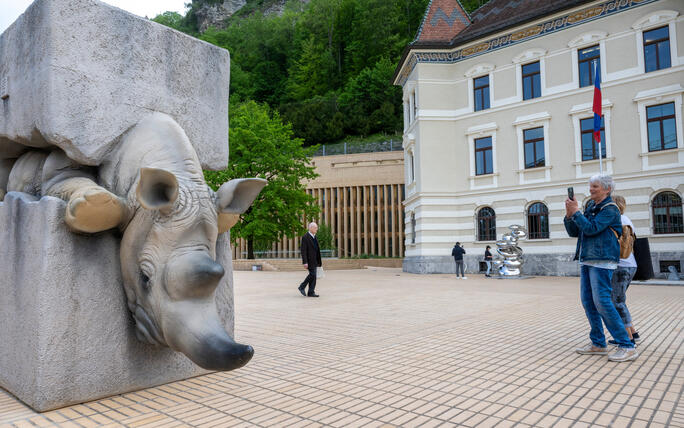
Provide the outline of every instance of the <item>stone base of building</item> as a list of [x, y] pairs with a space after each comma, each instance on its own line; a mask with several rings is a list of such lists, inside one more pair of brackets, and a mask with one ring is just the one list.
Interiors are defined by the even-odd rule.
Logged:
[[[574, 252], [564, 254], [524, 254], [524, 264], [521, 270], [522, 275], [535, 276], [579, 276], [579, 264], [573, 260]], [[406, 257], [403, 261], [403, 272], [426, 274], [448, 273], [455, 274], [455, 264], [452, 256], [422, 256], [418, 257]], [[680, 261], [680, 266], [684, 266], [684, 255], [680, 252], [652, 252], [651, 256], [653, 264], [655, 278], [664, 279], [668, 274], [659, 272], [660, 261]], [[484, 263], [481, 255], [466, 255], [464, 257], [466, 273], [474, 274], [484, 272], [480, 267], [480, 263]]]
[[[127, 307], [121, 277], [119, 257], [119, 237], [112, 232], [93, 236], [77, 235], [68, 230], [63, 220], [65, 202], [48, 196], [36, 201], [26, 194], [10, 192], [0, 204], [0, 371], [0, 385], [37, 411], [44, 411], [108, 396], [158, 385], [207, 373], [182, 354], [167, 348], [157, 347], [140, 342], [135, 336], [133, 319]], [[226, 273], [217, 290], [217, 302], [220, 314], [228, 332], [233, 332], [232, 270], [230, 266], [230, 252], [226, 233], [220, 237], [217, 258], [226, 269]]]

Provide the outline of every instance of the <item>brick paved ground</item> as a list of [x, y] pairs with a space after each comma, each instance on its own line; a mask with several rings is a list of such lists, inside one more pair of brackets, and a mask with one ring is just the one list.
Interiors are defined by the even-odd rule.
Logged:
[[684, 287], [634, 285], [628, 292], [628, 303], [643, 341], [638, 348], [642, 356], [633, 363], [611, 363], [604, 357], [577, 355], [572, 349], [587, 342], [588, 326], [578, 300], [578, 278], [536, 278], [525, 280], [499, 280], [473, 276], [466, 280], [456, 280], [453, 275], [418, 276], [391, 269], [331, 271], [319, 284], [320, 299], [304, 298], [295, 289], [304, 272], [235, 272], [238, 340], [255, 346], [256, 356], [246, 367], [234, 372], [218, 373], [41, 414], [34, 413], [0, 389], [0, 426], [219, 426], [330, 426], [334, 427], [377, 426], [540, 426], [684, 427], [682, 392], [684, 385]]

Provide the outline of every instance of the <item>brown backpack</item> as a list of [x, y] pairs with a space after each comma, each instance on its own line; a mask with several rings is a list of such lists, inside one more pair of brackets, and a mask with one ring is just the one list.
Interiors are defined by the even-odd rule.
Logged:
[[622, 225], [622, 235], [618, 238], [617, 232], [611, 228], [615, 236], [618, 240], [620, 247], [620, 259], [624, 259], [628, 258], [633, 251], [634, 242], [636, 238], [630, 225]]
[[[633, 251], [634, 242], [636, 237], [630, 225], [622, 225], [622, 235], [618, 237], [617, 233], [612, 227], [610, 228], [613, 233], [618, 241], [620, 248], [620, 259], [624, 259], [628, 258]], [[616, 203], [610, 202], [600, 209], [607, 207], [605, 206], [613, 205], [619, 208]]]

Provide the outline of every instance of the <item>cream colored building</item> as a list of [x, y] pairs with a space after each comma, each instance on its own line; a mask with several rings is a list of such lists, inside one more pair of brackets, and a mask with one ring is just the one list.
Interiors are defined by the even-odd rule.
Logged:
[[395, 75], [395, 84], [403, 86], [405, 127], [404, 134], [406, 190], [405, 211], [406, 251], [403, 268], [410, 272], [451, 272], [455, 269], [449, 253], [456, 240], [465, 245], [469, 272], [475, 270], [487, 244], [492, 245], [514, 223], [530, 228], [533, 237], [520, 242], [526, 257], [524, 274], [578, 274], [577, 263], [572, 261], [576, 240], [568, 237], [563, 225], [565, 189], [572, 185], [580, 202], [588, 201], [588, 177], [599, 172], [598, 149], [585, 130], [592, 121], [593, 81], [586, 68], [597, 55], [600, 66], [605, 147], [604, 171], [615, 177], [617, 193], [627, 198], [627, 214], [635, 224], [637, 236], [649, 238], [656, 274], [669, 264], [681, 267], [683, 262], [682, 196], [684, 192], [684, 139], [682, 117], [684, 81], [684, 2], [680, 0], [545, 1], [491, 1], [468, 17], [456, 0], [432, 0], [415, 41], [407, 48]]

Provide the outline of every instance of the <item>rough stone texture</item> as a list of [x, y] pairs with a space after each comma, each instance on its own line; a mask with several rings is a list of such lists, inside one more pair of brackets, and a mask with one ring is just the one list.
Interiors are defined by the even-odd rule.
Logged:
[[63, 149], [69, 157], [85, 165], [98, 165], [120, 136], [147, 114], [154, 111], [166, 113], [173, 117], [186, 132], [205, 169], [224, 169], [228, 164], [228, 121], [229, 55], [228, 51], [95, 0], [36, 0], [0, 37], [0, 82], [7, 80], [9, 98], [0, 101], [0, 158], [9, 157], [22, 149], [14, 143], [36, 147], [55, 145]]
[[224, 0], [223, 3], [208, 4], [204, 4], [196, 10], [195, 15], [197, 16], [199, 31], [202, 32], [206, 31], [210, 27], [212, 27], [220, 29], [225, 28], [225, 20], [231, 16], [246, 4], [246, 0]]
[[[197, 18], [199, 32], [205, 32], [210, 26], [218, 29], [222, 29], [226, 28], [226, 20], [247, 4], [246, 0], [225, 0], [221, 3], [204, 3], [196, 10], [195, 14]], [[286, 0], [278, 0], [262, 10], [263, 16], [277, 15], [281, 17], [285, 9]], [[306, 4], [311, 0], [300, 0], [301, 3]], [[256, 7], [260, 8], [263, 6], [259, 5]]]
[[[524, 263], [521, 269], [521, 275], [564, 276], [579, 276], [579, 268], [577, 262], [572, 260], [573, 254], [524, 254]], [[403, 268], [405, 272], [425, 274], [436, 273], [455, 273], [455, 264], [452, 256], [436, 256], [434, 257], [408, 257], [404, 259]], [[466, 273], [479, 273], [479, 262], [483, 260], [483, 255], [470, 255], [466, 254], [464, 257], [466, 268]], [[496, 273], [493, 268], [492, 275]]]
[[[0, 385], [33, 408], [42, 411], [195, 376], [206, 372], [181, 354], [169, 349], [144, 344], [136, 338], [132, 318], [128, 310], [122, 284], [119, 260], [119, 237], [112, 232], [93, 236], [77, 235], [68, 230], [63, 220], [65, 203], [58, 198], [44, 197], [38, 201], [26, 194], [10, 192], [0, 206], [0, 303]], [[228, 333], [233, 334], [233, 305], [231, 260], [227, 234], [222, 234], [217, 245], [217, 259], [227, 270], [216, 291], [219, 313]]]
[[[684, 255], [680, 252], [675, 252], [672, 251], [668, 252], [651, 252], [654, 273], [656, 278], [660, 279], [664, 279], [668, 278], [668, 272], [660, 272], [660, 261], [679, 261], [680, 267], [684, 267]], [[682, 277], [682, 273], [680, 271], [679, 275], [680, 279]]]
[[[580, 276], [579, 263], [573, 259], [574, 253], [566, 254], [524, 254], [524, 263], [521, 269], [521, 275], [552, 276]], [[403, 261], [403, 271], [411, 273], [427, 274], [440, 273], [455, 273], [455, 264], [451, 256], [434, 256], [432, 257], [406, 257]], [[680, 260], [681, 254], [676, 252], [654, 252], [651, 254], [656, 278], [664, 279], [668, 274], [659, 272], [659, 260]], [[466, 273], [479, 273], [479, 263], [484, 258], [480, 255], [466, 255], [464, 257], [466, 268]], [[496, 274], [493, 268], [492, 275]], [[680, 262], [684, 267], [684, 262]]]

